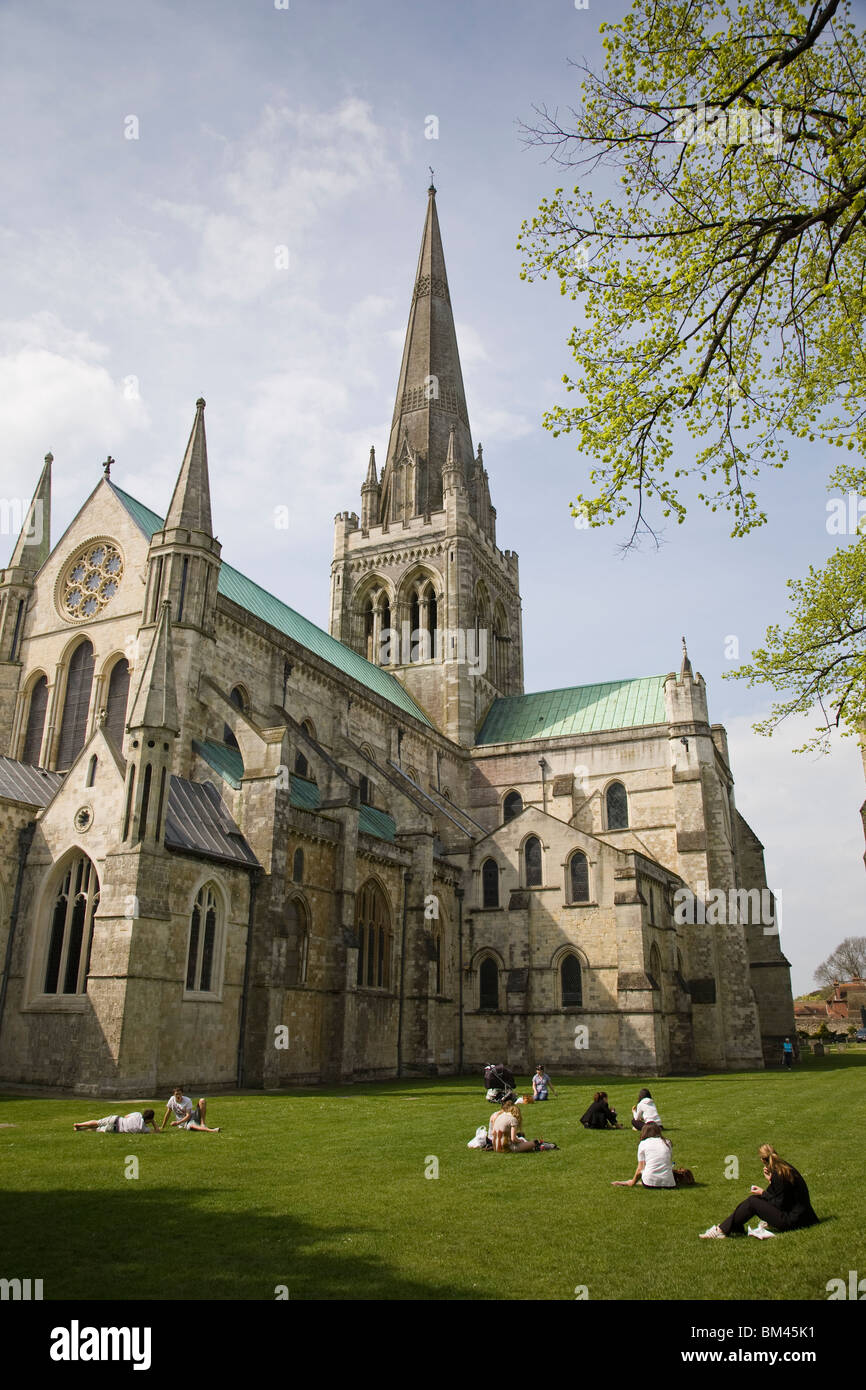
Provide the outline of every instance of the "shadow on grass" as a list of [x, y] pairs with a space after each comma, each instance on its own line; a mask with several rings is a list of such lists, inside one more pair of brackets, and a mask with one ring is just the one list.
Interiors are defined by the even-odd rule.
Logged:
[[[290, 1300], [441, 1300], [479, 1297], [448, 1276], [448, 1283], [423, 1283], [372, 1254], [351, 1249], [374, 1240], [381, 1233], [364, 1227], [314, 1225], [293, 1215], [250, 1211], [245, 1192], [142, 1188], [132, 1180], [124, 1190], [106, 1189], [75, 1193], [62, 1190], [0, 1193], [0, 1245], [4, 1277], [43, 1278], [45, 1300], [275, 1300], [277, 1286], [285, 1286]], [[214, 1210], [214, 1201], [229, 1205], [237, 1198], [237, 1211]]]
[[[820, 1056], [809, 1054], [804, 1055], [793, 1071], [799, 1070], [808, 1072], [821, 1071], [848, 1070], [866, 1066], [866, 1054], [859, 1054], [855, 1052], [841, 1054], [837, 1053]], [[767, 1071], [781, 1070], [772, 1068]]]

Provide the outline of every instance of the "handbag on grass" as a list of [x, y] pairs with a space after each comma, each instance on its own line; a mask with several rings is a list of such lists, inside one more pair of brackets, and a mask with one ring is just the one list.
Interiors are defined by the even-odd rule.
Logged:
[[691, 1169], [683, 1167], [674, 1167], [673, 1171], [676, 1187], [687, 1186], [695, 1185], [695, 1178]]

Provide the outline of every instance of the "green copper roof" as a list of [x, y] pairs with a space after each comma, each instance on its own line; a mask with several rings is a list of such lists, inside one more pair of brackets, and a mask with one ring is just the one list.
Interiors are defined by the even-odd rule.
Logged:
[[396, 829], [396, 825], [392, 816], [388, 813], [366, 805], [361, 805], [359, 816], [359, 831], [389, 842], [394, 842]]
[[[217, 590], [230, 600], [292, 639], [403, 711], [431, 727], [430, 721], [393, 675], [370, 662], [301, 615], [257, 584], [226, 563], [222, 561]], [[110, 482], [111, 488], [134, 521], [149, 539], [164, 526], [163, 518]]]
[[[241, 751], [212, 740], [193, 740], [193, 748], [222, 779], [235, 789], [239, 789], [244, 770]], [[361, 805], [359, 813], [359, 831], [392, 843], [395, 839], [396, 825], [394, 818], [388, 813], [367, 805]], [[319, 786], [311, 780], [292, 773], [290, 777], [290, 804], [296, 808], [312, 811], [318, 810], [321, 799]]]
[[214, 771], [235, 790], [239, 789], [244, 772], [242, 756], [239, 750], [213, 740], [193, 740], [193, 748]]
[[293, 773], [290, 777], [290, 804], [294, 807], [306, 810], [318, 810], [321, 800], [319, 788], [314, 781], [301, 777]]
[[616, 681], [533, 694], [500, 698], [493, 702], [477, 738], [477, 745], [518, 742], [532, 739], [584, 734], [667, 722], [664, 698], [664, 676]]
[[[392, 843], [395, 838], [396, 824], [392, 816], [388, 813], [367, 805], [361, 805], [359, 813], [359, 831]], [[317, 810], [320, 804], [320, 792], [315, 782], [291, 773], [291, 786], [290, 801], [292, 806], [307, 810]]]

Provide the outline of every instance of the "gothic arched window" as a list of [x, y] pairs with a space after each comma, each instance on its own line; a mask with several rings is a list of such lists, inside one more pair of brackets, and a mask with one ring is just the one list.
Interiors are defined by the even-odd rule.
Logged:
[[78, 995], [86, 993], [93, 922], [99, 899], [99, 885], [95, 867], [85, 855], [78, 855], [71, 861], [64, 874], [53, 905], [43, 992], [47, 994]]
[[442, 959], [442, 936], [441, 925], [434, 930], [432, 941], [433, 947], [433, 957], [435, 964], [435, 994], [441, 995], [443, 986]]
[[356, 913], [356, 929], [359, 945], [357, 984], [371, 988], [390, 989], [392, 939], [390, 912], [386, 898], [380, 887], [372, 880], [367, 880], [358, 895]]
[[483, 908], [499, 908], [499, 868], [497, 862], [489, 857], [482, 866], [482, 892]]
[[575, 903], [589, 902], [589, 869], [587, 857], [584, 853], [578, 850], [573, 853], [569, 862], [569, 874], [570, 902]]
[[286, 987], [294, 987], [304, 984], [306, 980], [309, 946], [309, 915], [306, 904], [298, 897], [289, 900], [286, 906], [286, 933], [288, 940], [285, 981]]
[[22, 757], [23, 762], [35, 766], [40, 764], [41, 749], [48, 701], [48, 691], [47, 676], [41, 675], [31, 689], [27, 724]]
[[482, 960], [479, 971], [479, 1008], [483, 1010], [499, 1010], [499, 971], [497, 963], [493, 958], [488, 956]]
[[374, 608], [371, 596], [365, 602], [362, 612], [363, 634], [363, 653], [368, 661], [373, 662], [375, 658], [374, 643]]
[[525, 881], [525, 887], [540, 887], [542, 883], [542, 848], [540, 840], [536, 836], [531, 836], [526, 841], [524, 847]]
[[186, 991], [198, 993], [215, 993], [217, 977], [217, 965], [221, 948], [222, 930], [221, 913], [217, 894], [213, 884], [205, 884], [198, 892], [191, 916], [186, 977]]
[[579, 961], [573, 954], [569, 953], [563, 957], [560, 966], [561, 1001], [563, 1007], [582, 1007], [582, 975]]
[[[232, 704], [244, 713], [248, 713], [249, 702], [242, 687], [237, 686], [232, 689], [229, 697]], [[224, 724], [223, 741], [226, 745], [235, 749], [240, 749], [235, 734], [229, 726]]]
[[515, 791], [511, 791], [505, 797], [503, 803], [503, 823], [507, 823], [518, 816], [523, 811], [523, 804], [521, 795]]
[[74, 651], [69, 661], [57, 759], [57, 769], [64, 772], [71, 766], [86, 741], [87, 724], [94, 668], [93, 648], [89, 640], [84, 640]]
[[293, 882], [300, 883], [303, 881], [304, 867], [304, 852], [302, 848], [298, 847], [295, 851], [293, 856], [292, 877]]
[[110, 675], [105, 708], [106, 712], [105, 727], [117, 745], [118, 749], [122, 748], [130, 682], [129, 663], [122, 658], [115, 663]]
[[[300, 747], [296, 752], [294, 764], [294, 773], [299, 776], [312, 781], [316, 780], [306, 756]], [[304, 731], [313, 739], [315, 739], [315, 732], [312, 724], [310, 720], [304, 720], [301, 726]]]
[[662, 984], [662, 970], [660, 953], [655, 942], [651, 947], [648, 972], [651, 984], [654, 991], [660, 991]]
[[628, 799], [624, 786], [618, 782], [614, 782], [607, 788], [606, 801], [607, 830], [615, 830], [627, 828], [629, 824]]

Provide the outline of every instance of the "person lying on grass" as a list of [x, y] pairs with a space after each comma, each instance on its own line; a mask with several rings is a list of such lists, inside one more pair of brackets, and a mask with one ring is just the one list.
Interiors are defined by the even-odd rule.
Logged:
[[777, 1231], [789, 1231], [814, 1225], [819, 1221], [811, 1205], [808, 1188], [799, 1172], [780, 1157], [772, 1145], [764, 1144], [758, 1150], [763, 1166], [763, 1172], [768, 1184], [765, 1190], [753, 1184], [749, 1196], [737, 1206], [734, 1212], [719, 1224], [700, 1234], [702, 1239], [743, 1236], [748, 1220], [755, 1215], [759, 1217], [758, 1227], [748, 1229], [748, 1234], [763, 1238], [773, 1234], [766, 1229], [771, 1226]]
[[629, 1181], [613, 1181], [612, 1186], [632, 1187], [640, 1183], [642, 1187], [657, 1188], [674, 1188], [676, 1184], [673, 1170], [671, 1141], [662, 1137], [660, 1126], [654, 1122], [649, 1122], [643, 1127], [637, 1153], [638, 1162], [634, 1176]]
[[169, 1115], [173, 1113], [176, 1117], [171, 1123], [171, 1127], [179, 1127], [194, 1131], [213, 1132], [220, 1132], [220, 1127], [207, 1127], [206, 1121], [207, 1100], [203, 1097], [199, 1099], [197, 1106], [193, 1108], [191, 1100], [183, 1094], [183, 1087], [177, 1086], [167, 1103], [164, 1117], [161, 1128], [165, 1128]]
[[147, 1133], [149, 1126], [155, 1134], [160, 1132], [155, 1122], [155, 1115], [153, 1109], [148, 1109], [143, 1112], [132, 1112], [125, 1116], [111, 1115], [99, 1120], [74, 1123], [74, 1131], [95, 1130], [105, 1133], [111, 1132], [130, 1133]]

